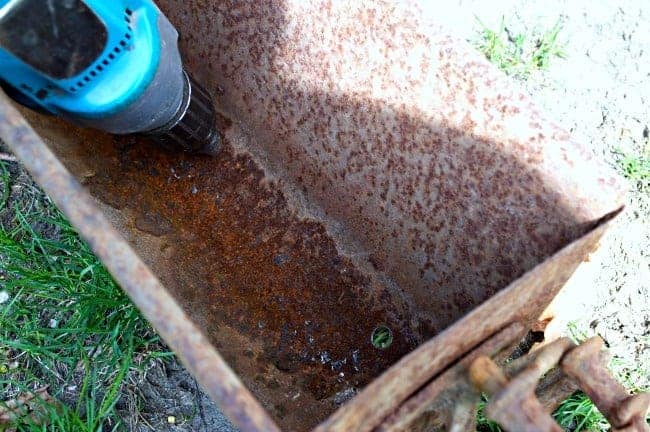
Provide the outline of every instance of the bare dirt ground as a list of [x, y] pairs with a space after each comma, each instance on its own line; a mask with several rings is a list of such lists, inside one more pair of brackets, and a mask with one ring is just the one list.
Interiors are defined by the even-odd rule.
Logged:
[[[534, 75], [527, 81], [519, 83], [548, 114], [607, 163], [616, 166], [622, 154], [642, 154], [649, 151], [648, 130], [650, 125], [650, 4], [647, 0], [625, 1], [553, 0], [538, 2], [529, 0], [489, 2], [457, 0], [453, 2], [431, 2], [425, 12], [437, 21], [445, 23], [451, 32], [467, 40], [475, 40], [480, 28], [476, 16], [488, 27], [497, 28], [501, 17], [512, 30], [524, 33], [550, 28], [560, 19], [563, 27], [559, 37], [565, 42], [566, 59], [555, 59], [548, 70]], [[639, 190], [632, 182], [626, 210], [619, 224], [614, 227], [590, 262], [582, 266], [570, 283], [571, 313], [553, 331], [568, 333], [601, 334], [619, 360], [619, 372], [629, 377], [627, 384], [643, 389], [650, 386], [650, 230], [650, 194]], [[175, 360], [154, 362], [146, 373], [132, 376], [118, 408], [133, 431], [235, 431], [184, 369]], [[24, 174], [18, 171], [13, 174], [25, 181]]]
[[[130, 431], [139, 432], [159, 431], [170, 432], [188, 431], [199, 432], [207, 431], [222, 432], [233, 432], [237, 431], [224, 416], [206, 394], [202, 392], [195, 380], [174, 358], [166, 361], [155, 361], [144, 375], [134, 374], [131, 378], [131, 383], [126, 386], [126, 397], [122, 398], [118, 407]], [[173, 417], [173, 423], [170, 422], [170, 416]]]

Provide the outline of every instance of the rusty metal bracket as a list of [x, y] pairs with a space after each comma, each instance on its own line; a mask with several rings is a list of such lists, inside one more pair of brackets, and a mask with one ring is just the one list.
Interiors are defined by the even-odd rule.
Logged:
[[558, 364], [563, 373], [575, 381], [578, 385], [590, 398], [611, 424], [614, 431], [637, 432], [649, 432], [650, 429], [644, 420], [650, 404], [650, 394], [644, 393], [630, 396], [626, 389], [612, 377], [607, 368], [608, 353], [602, 350], [603, 342], [601, 338], [595, 337], [578, 346], [567, 338], [562, 338], [506, 366], [504, 371], [486, 356], [478, 357], [471, 365], [469, 371], [470, 379], [477, 388], [492, 397], [485, 410], [485, 415], [511, 431], [536, 432], [561, 432], [562, 430], [546, 410], [535, 394], [535, 389], [541, 377]]

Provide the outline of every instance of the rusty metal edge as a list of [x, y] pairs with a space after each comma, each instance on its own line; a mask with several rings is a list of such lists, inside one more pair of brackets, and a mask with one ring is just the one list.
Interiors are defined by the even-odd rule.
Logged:
[[[436, 401], [444, 391], [454, 386], [461, 389], [463, 386], [472, 387], [467, 376], [467, 369], [474, 359], [480, 356], [492, 357], [518, 340], [525, 334], [525, 328], [521, 323], [515, 322], [503, 328], [465, 356], [458, 362], [446, 370], [408, 399], [393, 413], [384, 420], [373, 432], [394, 432], [407, 430], [414, 420]], [[449, 405], [455, 405], [453, 401], [449, 401]], [[462, 391], [455, 390], [460, 394]]]
[[177, 355], [181, 361], [196, 378], [208, 394], [219, 406], [227, 417], [242, 431], [276, 431], [280, 430], [260, 404], [239, 379], [202, 333], [192, 322], [153, 273], [103, 215], [90, 196], [54, 155], [4, 94], [0, 91], [0, 136], [25, 167], [77, 230], [133, 302]]
[[[593, 229], [580, 238], [569, 244], [513, 282], [434, 338], [426, 342], [404, 357], [363, 389], [356, 397], [333, 413], [329, 418], [315, 428], [313, 432], [368, 432], [377, 426], [425, 383], [435, 379], [446, 368], [477, 346], [506, 323], [519, 321], [529, 326], [557, 294], [582, 260], [597, 247], [600, 238], [623, 209], [621, 207], [596, 221]], [[537, 304], [532, 315], [525, 316], [521, 312], [526, 304]]]

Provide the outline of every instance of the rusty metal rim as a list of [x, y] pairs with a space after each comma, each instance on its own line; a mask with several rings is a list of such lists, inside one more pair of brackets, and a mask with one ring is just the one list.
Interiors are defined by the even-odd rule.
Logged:
[[189, 370], [197, 379], [208, 394], [220, 407], [226, 416], [242, 431], [276, 431], [280, 430], [266, 412], [197, 327], [192, 322], [153, 273], [103, 215], [90, 196], [53, 154], [4, 94], [0, 92], [0, 136], [33, 177], [70, 221], [129, 297]]
[[554, 297], [573, 272], [580, 261], [596, 248], [599, 240], [623, 208], [622, 207], [593, 222], [591, 231], [581, 238], [571, 243], [515, 281], [434, 338], [426, 342], [404, 357], [363, 389], [352, 401], [342, 406], [316, 428], [314, 432], [337, 431], [369, 432], [397, 409], [422, 386], [438, 377], [441, 372], [475, 348], [489, 336], [495, 334], [504, 323], [522, 322], [526, 327], [531, 324], [521, 312], [526, 304], [537, 303], [537, 317]]

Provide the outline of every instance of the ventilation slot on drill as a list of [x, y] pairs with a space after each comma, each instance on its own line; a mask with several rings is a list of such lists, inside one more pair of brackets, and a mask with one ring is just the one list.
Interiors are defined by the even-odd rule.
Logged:
[[122, 50], [127, 48], [129, 42], [132, 38], [132, 18], [133, 11], [127, 7], [124, 12], [124, 19], [126, 23], [126, 30], [122, 38], [109, 52], [106, 57], [99, 62], [92, 70], [73, 86], [68, 89], [72, 92], [75, 92], [84, 87], [85, 83], [89, 82], [105, 69], [113, 61], [117, 58], [116, 54], [120, 54]]

